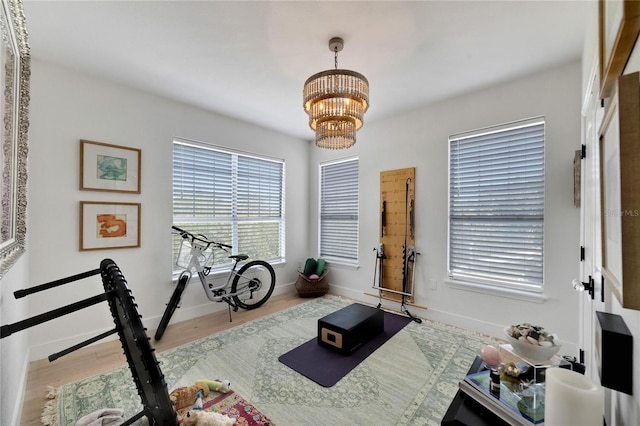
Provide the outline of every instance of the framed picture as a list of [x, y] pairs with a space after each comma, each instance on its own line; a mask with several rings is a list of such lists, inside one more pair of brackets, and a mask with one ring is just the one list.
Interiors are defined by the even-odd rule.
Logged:
[[141, 159], [141, 150], [132, 148], [85, 140], [80, 140], [80, 190], [86, 190], [140, 193]]
[[621, 75], [640, 32], [640, 2], [636, 0], [599, 0], [598, 19], [599, 23], [600, 95], [601, 100], [611, 96], [617, 78]]
[[602, 270], [605, 281], [624, 308], [640, 310], [640, 229], [640, 154], [640, 73], [635, 73], [621, 76], [618, 80], [617, 89], [607, 106], [600, 133], [601, 226], [602, 230]]
[[140, 231], [141, 205], [137, 203], [124, 203], [80, 201], [80, 251], [91, 250], [140, 247]]
[[4, 123], [2, 136], [0, 144], [2, 168], [0, 184], [1, 203], [0, 242], [0, 279], [4, 276], [26, 250], [27, 168], [29, 119], [28, 115], [30, 95], [30, 61], [28, 36], [22, 4], [19, 0], [1, 0], [0, 5], [0, 29], [2, 46], [0, 50], [0, 78], [4, 88], [0, 97], [0, 122]]

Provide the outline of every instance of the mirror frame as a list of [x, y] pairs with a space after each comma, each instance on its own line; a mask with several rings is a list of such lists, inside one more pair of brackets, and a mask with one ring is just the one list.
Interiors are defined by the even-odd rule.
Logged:
[[4, 46], [2, 54], [2, 75], [5, 81], [4, 96], [1, 113], [4, 125], [2, 143], [2, 167], [1, 196], [2, 220], [0, 230], [0, 279], [4, 276], [26, 250], [27, 171], [28, 147], [28, 133], [29, 121], [28, 117], [30, 72], [30, 51], [22, 0], [1, 0], [0, 17], [0, 29]]

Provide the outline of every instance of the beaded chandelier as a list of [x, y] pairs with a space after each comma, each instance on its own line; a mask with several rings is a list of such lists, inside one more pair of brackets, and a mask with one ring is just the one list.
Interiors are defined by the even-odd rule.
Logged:
[[356, 131], [363, 126], [363, 117], [369, 106], [369, 84], [367, 79], [360, 73], [348, 70], [338, 69], [337, 56], [342, 49], [344, 44], [342, 38], [334, 37], [329, 42], [329, 49], [334, 52], [335, 69], [323, 71], [313, 75], [306, 80], [303, 91], [304, 107], [305, 111], [309, 116], [309, 125], [316, 133], [316, 145], [321, 148], [336, 149], [343, 149], [351, 147], [356, 141]]

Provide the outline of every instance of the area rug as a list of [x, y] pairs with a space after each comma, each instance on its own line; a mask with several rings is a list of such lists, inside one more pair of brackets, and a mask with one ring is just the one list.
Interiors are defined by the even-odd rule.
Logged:
[[[169, 389], [191, 385], [200, 379], [230, 380], [232, 389], [278, 426], [357, 424], [412, 425], [439, 425], [466, 372], [483, 345], [500, 343], [493, 339], [443, 324], [427, 321], [420, 324], [411, 322], [351, 371], [333, 387], [325, 388], [279, 362], [278, 357], [306, 342], [317, 333], [317, 320], [353, 302], [346, 299], [325, 295], [274, 314], [241, 325], [157, 355]], [[127, 419], [141, 410], [140, 400], [127, 366], [57, 388], [56, 415], [58, 426], [73, 426], [81, 416], [103, 408], [122, 408]], [[136, 424], [142, 425], [147, 422], [144, 418]]]
[[[211, 392], [209, 396], [203, 399], [202, 411], [211, 411], [226, 415], [236, 420], [236, 426], [276, 426], [255, 407], [238, 394], [232, 390], [226, 393]], [[178, 415], [181, 422], [192, 408], [190, 407], [184, 409], [178, 410]]]
[[317, 336], [294, 349], [282, 355], [278, 358], [280, 362], [324, 387], [332, 387], [347, 374], [398, 332], [410, 322], [410, 318], [387, 312], [384, 312], [384, 331], [365, 343], [349, 355], [343, 355], [319, 345], [317, 341]]

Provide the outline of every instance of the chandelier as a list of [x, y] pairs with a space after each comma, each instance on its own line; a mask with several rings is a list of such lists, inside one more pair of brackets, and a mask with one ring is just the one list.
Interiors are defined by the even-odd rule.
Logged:
[[323, 71], [313, 75], [306, 80], [303, 91], [304, 107], [305, 111], [309, 116], [309, 125], [316, 133], [316, 145], [321, 148], [336, 149], [343, 149], [351, 147], [356, 141], [356, 131], [363, 126], [363, 117], [369, 106], [369, 82], [362, 74], [350, 70], [338, 69], [338, 52], [343, 49], [344, 43], [342, 38], [334, 37], [329, 42], [329, 49], [334, 52], [335, 69]]

